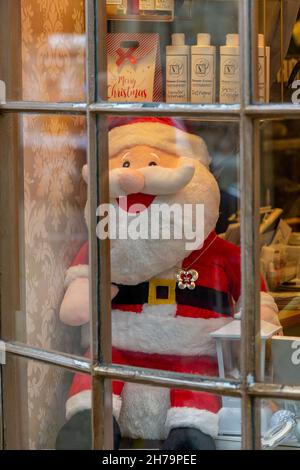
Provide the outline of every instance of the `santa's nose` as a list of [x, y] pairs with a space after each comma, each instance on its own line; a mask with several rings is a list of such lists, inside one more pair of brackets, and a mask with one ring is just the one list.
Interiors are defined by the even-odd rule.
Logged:
[[132, 169], [124, 169], [124, 170], [119, 177], [119, 181], [121, 189], [127, 193], [125, 194], [132, 194], [141, 192], [144, 187], [145, 183], [144, 176], [139, 171]]

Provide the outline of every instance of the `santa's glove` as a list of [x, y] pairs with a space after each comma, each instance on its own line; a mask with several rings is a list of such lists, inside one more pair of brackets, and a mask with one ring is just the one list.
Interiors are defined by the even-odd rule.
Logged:
[[[91, 410], [84, 410], [77, 413], [70, 418], [60, 430], [57, 437], [55, 446], [56, 450], [92, 450], [91, 417]], [[115, 418], [113, 418], [114, 447], [117, 451], [119, 447], [121, 437], [120, 428]]]
[[197, 429], [193, 428], [182, 428], [173, 428], [170, 432], [161, 449], [166, 450], [216, 450], [214, 439], [210, 436]]

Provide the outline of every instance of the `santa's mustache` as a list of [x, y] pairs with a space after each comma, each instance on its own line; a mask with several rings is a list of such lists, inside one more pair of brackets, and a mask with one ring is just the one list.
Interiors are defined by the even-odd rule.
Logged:
[[157, 195], [162, 195], [175, 194], [187, 185], [193, 177], [195, 170], [195, 166], [194, 162], [191, 158], [181, 157], [177, 168], [169, 168], [158, 166], [149, 166], [138, 169], [124, 168], [117, 168], [110, 171], [109, 176], [109, 181], [110, 197], [116, 197], [125, 196], [129, 194], [138, 193]]

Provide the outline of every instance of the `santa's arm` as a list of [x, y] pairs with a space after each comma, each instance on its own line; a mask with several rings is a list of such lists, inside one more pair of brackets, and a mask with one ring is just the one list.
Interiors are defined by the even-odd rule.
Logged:
[[261, 290], [260, 297], [261, 315], [261, 319], [267, 322], [271, 323], [275, 325], [281, 326], [278, 315], [278, 308], [273, 298], [269, 293], [262, 291]]
[[[62, 322], [68, 325], [75, 326], [81, 326], [88, 323], [90, 318], [89, 309], [89, 278], [88, 255], [88, 246], [86, 242], [79, 251], [73, 262], [71, 267], [67, 270], [65, 278], [65, 293], [61, 305], [59, 315]], [[111, 299], [117, 294], [118, 290], [117, 286], [111, 284]]]
[[89, 261], [88, 252], [88, 244], [86, 241], [81, 247], [73, 260], [71, 266], [67, 269], [64, 282], [65, 292], [61, 305], [59, 315], [62, 322], [68, 325], [75, 326], [80, 326], [89, 322], [89, 270], [88, 265]]
[[63, 323], [73, 326], [80, 326], [89, 322], [89, 290], [88, 267], [87, 265], [77, 265], [69, 268], [66, 275], [65, 282], [65, 294], [60, 309], [60, 318]]

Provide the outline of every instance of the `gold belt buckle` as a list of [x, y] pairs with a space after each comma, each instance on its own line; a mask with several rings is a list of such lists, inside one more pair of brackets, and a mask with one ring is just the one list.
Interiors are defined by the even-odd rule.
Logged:
[[[175, 292], [176, 286], [176, 280], [168, 279], [153, 279], [149, 281], [148, 303], [156, 305], [167, 304], [175, 304], [176, 302]], [[161, 298], [157, 296], [157, 291], [158, 287], [168, 287], [168, 298]]]

